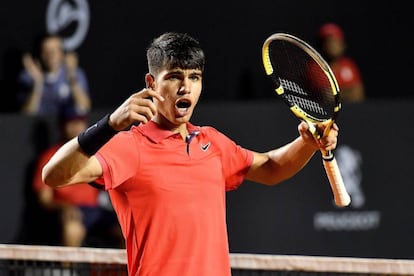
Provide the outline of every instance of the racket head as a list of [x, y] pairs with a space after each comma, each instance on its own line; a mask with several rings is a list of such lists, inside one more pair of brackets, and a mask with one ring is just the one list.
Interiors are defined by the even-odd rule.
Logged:
[[301, 39], [286, 33], [275, 33], [266, 39], [263, 45], [262, 52], [263, 63], [266, 73], [270, 78], [272, 82], [274, 90], [284, 101], [298, 118], [314, 124], [324, 122], [331, 124], [335, 121], [341, 108], [341, 104], [339, 96], [339, 87], [336, 79], [329, 65], [317, 51], [307, 43]]

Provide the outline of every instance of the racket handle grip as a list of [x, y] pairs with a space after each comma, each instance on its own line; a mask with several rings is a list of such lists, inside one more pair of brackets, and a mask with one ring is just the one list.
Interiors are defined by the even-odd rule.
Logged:
[[350, 195], [348, 193], [345, 186], [338, 166], [335, 158], [332, 153], [331, 156], [327, 157], [324, 156], [323, 160], [323, 164], [329, 180], [334, 197], [335, 204], [339, 207], [345, 207], [349, 205], [351, 201]]

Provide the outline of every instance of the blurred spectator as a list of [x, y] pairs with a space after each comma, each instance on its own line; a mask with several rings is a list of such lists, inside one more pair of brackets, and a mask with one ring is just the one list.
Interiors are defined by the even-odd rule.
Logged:
[[362, 102], [365, 98], [365, 94], [364, 87], [358, 66], [354, 60], [346, 55], [346, 42], [343, 30], [336, 24], [332, 23], [328, 23], [321, 26], [319, 30], [319, 41], [321, 49], [321, 53], [330, 65], [337, 79], [340, 90], [342, 102]]
[[[102, 199], [108, 200], [107, 192], [98, 189], [86, 183], [57, 189], [53, 189], [43, 183], [41, 179], [41, 172], [42, 168], [63, 143], [76, 136], [87, 128], [88, 121], [86, 116], [72, 113], [67, 114], [63, 112], [59, 117], [58, 121], [61, 135], [61, 141], [47, 149], [40, 155], [34, 171], [33, 188], [37, 196], [38, 202], [41, 208], [56, 217], [58, 225], [61, 229], [61, 235], [58, 242], [59, 245], [80, 247], [79, 246], [89, 245], [97, 247], [122, 247], [123, 240], [120, 228], [110, 201], [107, 201], [103, 206]], [[52, 223], [46, 227], [51, 227]]]
[[17, 97], [23, 113], [39, 115], [57, 115], [62, 110], [67, 113], [87, 113], [91, 107], [91, 102], [88, 89], [88, 82], [85, 72], [78, 65], [78, 58], [75, 52], [65, 53], [63, 47], [62, 40], [59, 36], [47, 34], [48, 35], [41, 36], [35, 46], [35, 57], [28, 53], [24, 54], [22, 60], [24, 69], [20, 74], [18, 78], [19, 91]]

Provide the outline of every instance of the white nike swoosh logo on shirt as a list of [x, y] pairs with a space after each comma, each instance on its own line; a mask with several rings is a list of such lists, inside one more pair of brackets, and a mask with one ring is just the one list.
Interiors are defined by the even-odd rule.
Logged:
[[206, 143], [208, 144], [201, 144], [201, 147], [202, 151], [207, 151], [211, 144], [211, 142]]

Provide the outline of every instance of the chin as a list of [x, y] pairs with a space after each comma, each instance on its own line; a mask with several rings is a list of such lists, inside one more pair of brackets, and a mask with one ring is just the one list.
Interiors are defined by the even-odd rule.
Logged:
[[184, 115], [180, 114], [182, 115], [176, 113], [175, 116], [175, 120], [181, 122], [181, 123], [183, 122], [187, 122], [191, 119], [192, 115], [192, 112], [188, 112]]
[[186, 117], [179, 117], [175, 118], [175, 122], [178, 124], [181, 124], [186, 123], [190, 121], [190, 117], [188, 116], [184, 116]]

